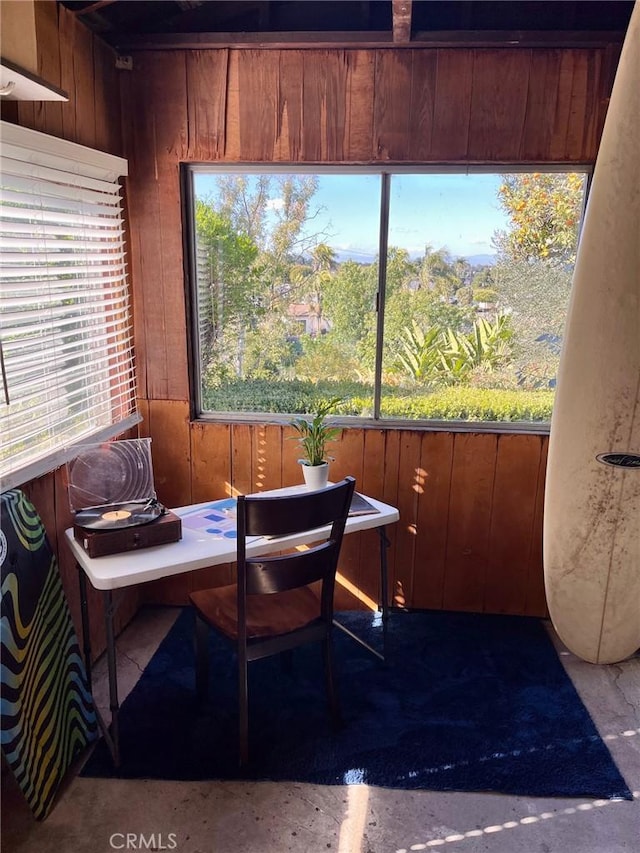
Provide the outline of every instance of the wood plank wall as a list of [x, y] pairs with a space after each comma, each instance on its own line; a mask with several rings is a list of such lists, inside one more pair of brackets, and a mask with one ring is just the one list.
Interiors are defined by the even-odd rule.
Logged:
[[[607, 107], [619, 46], [603, 48], [387, 49], [281, 50], [238, 49], [146, 51], [134, 54], [134, 70], [121, 76], [124, 118], [126, 154], [131, 164], [128, 193], [132, 227], [132, 272], [135, 302], [137, 358], [145, 417], [144, 432], [151, 436], [159, 497], [174, 505], [300, 482], [294, 446], [287, 442], [287, 427], [272, 425], [190, 423], [179, 169], [180, 162], [259, 163], [557, 163], [593, 163]], [[401, 521], [391, 533], [390, 561], [394, 602], [411, 606], [544, 615], [545, 611], [541, 552], [546, 436], [354, 428], [345, 431], [335, 449], [332, 476], [355, 474], [360, 489], [400, 507]], [[346, 539], [341, 572], [360, 603], [377, 598], [377, 536], [363, 533]], [[190, 589], [229, 578], [228, 567], [148, 586], [143, 593], [149, 601], [183, 603]]]
[[[547, 444], [547, 436], [461, 432], [456, 433], [407, 429], [347, 428], [332, 446], [331, 476], [335, 480], [351, 473], [362, 491], [400, 508], [400, 522], [387, 529], [392, 603], [398, 606], [536, 615], [545, 615], [546, 610], [541, 563], [541, 529]], [[302, 480], [293, 430], [278, 424], [207, 423], [189, 422], [188, 404], [175, 401], [152, 401], [144, 405], [145, 427], [153, 438], [154, 471], [160, 499], [174, 505], [217, 499], [238, 493], [258, 492], [298, 483]], [[339, 603], [345, 607], [364, 607], [379, 600], [379, 540], [374, 531], [346, 536], [340, 563]], [[191, 590], [230, 581], [229, 567], [209, 569], [143, 587], [144, 600], [156, 603], [182, 604]]]
[[[121, 156], [123, 150], [121, 126], [120, 93], [113, 51], [81, 25], [73, 14], [50, 0], [35, 3], [39, 75], [46, 81], [69, 93], [69, 102], [2, 102], [2, 119], [81, 144]], [[51, 545], [58, 556], [62, 580], [77, 630], [80, 635], [80, 612], [77, 575], [75, 564], [63, 542], [63, 531], [72, 525], [63, 468], [24, 485], [23, 489], [41, 515]], [[97, 656], [105, 647], [102, 601], [100, 594], [89, 588], [89, 595], [92, 649]], [[139, 599], [138, 590], [132, 590], [123, 596], [116, 618], [116, 630], [126, 624], [137, 610]]]

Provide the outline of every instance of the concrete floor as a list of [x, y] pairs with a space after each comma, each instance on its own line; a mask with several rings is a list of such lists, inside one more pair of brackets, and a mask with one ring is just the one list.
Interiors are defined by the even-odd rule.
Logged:
[[[640, 853], [640, 655], [619, 665], [593, 666], [575, 658], [554, 638], [565, 666], [634, 795], [634, 801], [532, 798], [487, 794], [392, 790], [362, 786], [343, 787], [277, 783], [176, 782], [73, 779], [45, 823], [35, 822], [9, 777], [3, 779], [2, 850], [6, 853], [104, 853], [114, 850], [175, 850], [181, 853], [310, 853], [401, 853], [437, 849], [452, 853], [537, 853]], [[172, 609], [151, 609], [142, 611], [119, 639], [118, 655], [121, 698], [131, 689], [177, 612]], [[96, 667], [96, 700], [103, 708], [108, 704], [103, 662]]]

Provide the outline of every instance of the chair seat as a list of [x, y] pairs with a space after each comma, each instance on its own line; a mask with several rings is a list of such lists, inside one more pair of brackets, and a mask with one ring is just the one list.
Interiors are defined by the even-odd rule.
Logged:
[[[320, 618], [320, 605], [318, 596], [311, 587], [302, 587], [293, 590], [265, 595], [247, 596], [247, 639], [264, 638], [288, 633], [304, 627]], [[237, 588], [235, 584], [221, 587], [197, 591], [190, 594], [190, 600], [202, 619], [234, 641], [238, 639], [237, 620]]]

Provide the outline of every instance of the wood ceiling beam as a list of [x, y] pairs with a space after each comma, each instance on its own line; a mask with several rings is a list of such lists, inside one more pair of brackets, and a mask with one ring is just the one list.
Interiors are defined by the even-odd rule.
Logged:
[[411, 39], [412, 0], [392, 0], [392, 12], [393, 40], [395, 44], [408, 43]]
[[549, 48], [572, 47], [592, 48], [622, 44], [625, 33], [620, 31], [585, 32], [460, 31], [415, 32], [409, 42], [394, 42], [390, 31], [296, 32], [265, 32], [142, 34], [136, 35], [109, 33], [108, 42], [121, 53], [145, 50], [248, 48], [253, 49], [284, 49], [417, 48], [532, 47]]

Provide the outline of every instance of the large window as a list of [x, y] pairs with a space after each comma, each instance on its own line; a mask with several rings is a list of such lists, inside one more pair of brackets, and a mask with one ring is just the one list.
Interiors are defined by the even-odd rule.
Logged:
[[549, 422], [586, 184], [586, 172], [441, 172], [346, 170], [225, 172], [207, 167], [189, 167], [184, 172], [190, 222], [194, 371], [197, 412], [206, 415], [310, 412], [320, 400], [340, 399], [335, 413], [384, 420]]
[[0, 319], [3, 388], [0, 406], [1, 447], [0, 458], [3, 489], [17, 485], [56, 467], [72, 454], [72, 445], [80, 441], [109, 439], [136, 422], [130, 311], [125, 265], [119, 177], [126, 174], [127, 161], [2, 121], [0, 237], [1, 266]]

